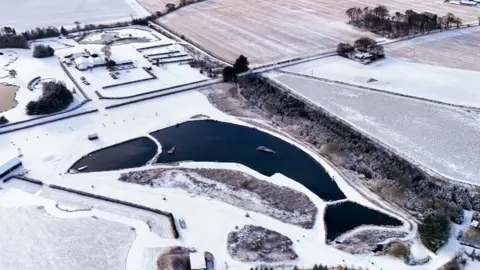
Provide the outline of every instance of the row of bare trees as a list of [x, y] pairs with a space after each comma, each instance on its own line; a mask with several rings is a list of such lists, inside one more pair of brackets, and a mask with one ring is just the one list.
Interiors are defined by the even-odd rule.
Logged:
[[462, 24], [462, 20], [451, 13], [448, 13], [444, 16], [439, 16], [428, 12], [418, 13], [412, 10], [406, 10], [405, 13], [397, 12], [393, 14], [383, 5], [372, 8], [367, 7], [363, 8], [353, 7], [348, 9], [346, 12], [350, 19], [349, 23], [359, 27], [367, 29], [378, 34], [393, 37], [403, 36], [415, 33], [426, 32], [437, 29], [446, 29], [454, 27], [460, 27]]

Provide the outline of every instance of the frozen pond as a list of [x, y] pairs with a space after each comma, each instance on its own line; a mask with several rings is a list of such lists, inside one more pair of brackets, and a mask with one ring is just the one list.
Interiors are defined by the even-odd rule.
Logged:
[[340, 117], [403, 154], [425, 166], [451, 178], [474, 183], [478, 183], [478, 175], [480, 175], [480, 168], [477, 161], [480, 160], [480, 154], [478, 150], [480, 143], [480, 118], [478, 113], [470, 112], [465, 110], [412, 99], [399, 97], [377, 92], [328, 83], [314, 79], [310, 79], [293, 75], [284, 74], [280, 75], [272, 75], [273, 79], [295, 91], [332, 113]]

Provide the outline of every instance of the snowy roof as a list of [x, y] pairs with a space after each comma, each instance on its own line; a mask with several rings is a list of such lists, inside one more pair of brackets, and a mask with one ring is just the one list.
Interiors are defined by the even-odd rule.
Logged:
[[206, 264], [204, 254], [199, 252], [194, 252], [196, 253], [191, 253], [189, 254], [190, 260], [190, 265], [192, 270], [202, 269], [206, 269]]
[[472, 227], [476, 227], [474, 228], [478, 227], [479, 223], [478, 221], [474, 220], [472, 221], [470, 226]]
[[4, 174], [6, 172], [12, 168], [20, 164], [21, 164], [21, 160], [19, 158], [15, 157], [12, 158], [6, 161], [1, 163], [0, 166], [0, 175]]
[[79, 57], [74, 60], [74, 61], [78, 69], [83, 70], [87, 69], [96, 65], [102, 64], [103, 62], [103, 60], [99, 57]]
[[372, 57], [372, 54], [369, 53], [357, 52], [355, 54], [356, 59], [357, 58], [367, 58]]

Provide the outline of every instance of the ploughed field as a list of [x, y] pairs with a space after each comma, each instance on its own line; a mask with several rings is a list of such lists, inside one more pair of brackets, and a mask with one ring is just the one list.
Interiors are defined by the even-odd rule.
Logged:
[[[480, 71], [480, 27], [471, 27], [465, 29], [445, 32], [441, 33], [422, 37], [406, 42], [395, 43], [385, 46], [385, 48], [389, 55], [408, 59], [409, 61], [447, 67]], [[480, 16], [480, 8], [471, 8], [477, 11]]]
[[232, 62], [241, 54], [247, 56], [252, 64], [259, 64], [278, 61], [292, 58], [307, 54], [312, 54], [335, 47], [340, 40], [351, 41], [361, 36], [375, 36], [346, 24], [347, 18], [345, 14], [346, 9], [335, 5], [311, 0], [287, 1], [221, 0], [223, 1], [207, 1], [186, 7], [169, 14], [159, 19], [159, 21], [228, 61]]
[[[402, 12], [409, 9], [419, 12], [428, 11], [443, 16], [450, 11], [467, 23], [476, 21], [480, 11], [476, 8], [450, 4], [432, 0], [422, 1], [409, 0], [405, 1], [397, 0], [389, 1], [371, 0], [363, 2], [327, 0], [323, 1], [305, 0], [269, 0], [265, 1], [245, 0], [222, 0], [220, 1], [206, 1], [182, 8], [159, 19], [160, 22], [179, 33], [184, 35], [208, 50], [231, 62], [240, 54], [246, 55], [250, 60], [252, 64], [259, 64], [279, 61], [312, 54], [334, 49], [339, 42], [351, 42], [361, 36], [379, 37], [363, 31], [347, 24], [348, 18], [345, 12], [348, 8], [382, 5], [387, 6], [392, 14], [397, 11]], [[150, 0], [140, 0], [145, 7]]]

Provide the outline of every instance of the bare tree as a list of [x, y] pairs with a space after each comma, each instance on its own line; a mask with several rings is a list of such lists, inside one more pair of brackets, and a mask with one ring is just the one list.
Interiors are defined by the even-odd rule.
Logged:
[[107, 44], [103, 46], [101, 50], [105, 55], [108, 60], [110, 60], [112, 54], [110, 45]]
[[17, 74], [16, 70], [12, 69], [10, 70], [9, 71], [9, 76], [13, 78], [14, 78], [18, 75]]
[[353, 7], [351, 8], [349, 8], [346, 12], [346, 14], [350, 17], [350, 21], [352, 24], [355, 20], [357, 11], [357, 8]]
[[77, 21], [76, 21], [74, 23], [76, 26], [78, 32], [80, 32], [81, 28], [81, 22]]

